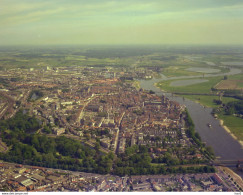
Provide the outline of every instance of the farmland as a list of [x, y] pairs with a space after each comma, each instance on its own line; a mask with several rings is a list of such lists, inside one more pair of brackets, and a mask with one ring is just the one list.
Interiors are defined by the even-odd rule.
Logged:
[[215, 88], [219, 90], [239, 90], [243, 89], [243, 80], [223, 80], [221, 81], [217, 84], [216, 84]]

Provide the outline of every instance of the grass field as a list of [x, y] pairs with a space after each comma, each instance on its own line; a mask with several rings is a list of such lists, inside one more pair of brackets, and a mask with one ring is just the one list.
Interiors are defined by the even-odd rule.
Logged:
[[188, 79], [190, 80], [179, 80], [171, 82], [170, 85], [171, 86], [175, 87], [186, 86], [197, 84], [205, 82], [208, 82], [208, 80], [204, 79], [192, 79], [194, 80]]
[[222, 114], [218, 114], [218, 117], [224, 121], [224, 125], [228, 127], [230, 130], [239, 140], [243, 141], [243, 119], [239, 118], [240, 117], [226, 115]]
[[[210, 77], [212, 78], [207, 78], [208, 81], [203, 83], [188, 85], [190, 86], [184, 86], [176, 87], [170, 86], [170, 83], [176, 80], [168, 81], [163, 81], [156, 84], [156, 86], [162, 89], [163, 90], [170, 92], [174, 92], [191, 93], [211, 93], [211, 88], [217, 84], [217, 83], [223, 79], [222, 77]], [[183, 80], [187, 80], [189, 79], [185, 79]]]
[[243, 74], [236, 74], [238, 75], [234, 75], [228, 76], [228, 79], [233, 80], [242, 80], [243, 82]]
[[202, 73], [208, 74], [211, 73], [217, 73], [222, 71], [219, 69], [211, 68], [197, 67], [192, 67], [185, 70], [187, 70], [188, 71]]
[[202, 55], [202, 60], [205, 61], [210, 61], [215, 63], [219, 65], [222, 63], [220, 62], [227, 62], [242, 61], [243, 59], [242, 60], [242, 55], [237, 55], [239, 56], [234, 55], [222, 54], [223, 55], [210, 54], [208, 55]]
[[183, 76], [188, 76], [203, 75], [202, 73], [194, 72], [186, 70], [186, 69], [190, 67], [188, 66], [172, 66], [168, 67], [163, 70], [163, 74], [168, 77]]
[[243, 81], [238, 83], [237, 82], [237, 87], [243, 89]]
[[[217, 96], [208, 96], [204, 95], [206, 96], [200, 95], [181, 95], [181, 97], [185, 97], [186, 98], [197, 102], [204, 106], [214, 108], [218, 107], [220, 105], [215, 104], [213, 101], [214, 99], [218, 100], [220, 98]], [[237, 99], [229, 97], [222, 97], [222, 100], [224, 104], [229, 103], [227, 102], [238, 101]]]

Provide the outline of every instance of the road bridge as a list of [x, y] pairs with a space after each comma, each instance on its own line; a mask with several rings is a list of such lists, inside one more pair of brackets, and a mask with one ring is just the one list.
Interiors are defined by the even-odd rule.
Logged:
[[233, 167], [239, 167], [237, 168], [243, 167], [243, 159], [239, 159], [225, 160], [223, 160], [217, 159], [213, 161], [212, 164], [213, 165], [218, 166]]

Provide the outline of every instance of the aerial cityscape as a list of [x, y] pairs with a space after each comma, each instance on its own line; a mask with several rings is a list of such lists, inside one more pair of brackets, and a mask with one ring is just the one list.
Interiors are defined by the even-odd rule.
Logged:
[[[38, 1], [34, 2], [27, 0], [14, 3], [3, 0], [0, 24], [4, 27], [0, 32], [0, 192], [159, 192], [242, 192], [243, 185], [243, 56], [242, 21], [243, 2], [223, 0], [219, 2], [183, 0], [179, 3], [170, 1], [161, 2], [153, 0], [149, 3], [142, 1], [122, 2], [105, 0], [88, 2], [75, 0], [58, 2]], [[211, 34], [204, 30], [213, 26]], [[223, 25], [217, 18], [226, 18]], [[186, 28], [197, 28], [191, 32]]]

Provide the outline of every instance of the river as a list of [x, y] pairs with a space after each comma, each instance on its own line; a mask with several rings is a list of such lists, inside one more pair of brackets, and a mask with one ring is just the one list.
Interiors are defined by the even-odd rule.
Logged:
[[[214, 150], [216, 157], [220, 160], [230, 160], [235, 159], [233, 160], [243, 159], [243, 150], [241, 146], [237, 140], [236, 140], [220, 125], [219, 120], [215, 119], [211, 114], [212, 108], [205, 108], [201, 105], [192, 101], [178, 96], [174, 96], [170, 93], [166, 93], [162, 92], [159, 88], [155, 87], [154, 84], [162, 80], [169, 80], [162, 75], [162, 79], [156, 79], [154, 78], [150, 80], [139, 80], [141, 88], [148, 90], [153, 90], [158, 96], [164, 95], [170, 99], [186, 106], [195, 125], [195, 130], [201, 135], [202, 141], [206, 143], [206, 145], [211, 146]], [[236, 69], [230, 70], [230, 74], [231, 74], [236, 72]], [[211, 128], [207, 127], [209, 122], [212, 126]], [[217, 76], [222, 75], [227, 75], [225, 74], [217, 74]], [[191, 78], [190, 76], [185, 78]]]

